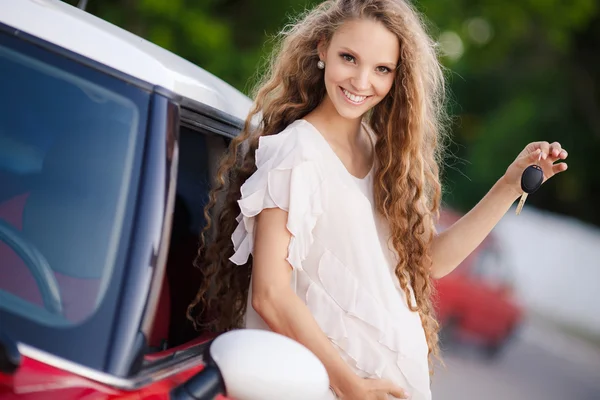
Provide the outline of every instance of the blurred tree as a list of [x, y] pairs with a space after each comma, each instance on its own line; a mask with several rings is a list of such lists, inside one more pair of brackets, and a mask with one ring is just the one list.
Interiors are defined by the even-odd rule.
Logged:
[[457, 117], [452, 128], [454, 144], [451, 148], [458, 159], [449, 157], [446, 173], [446, 202], [464, 210], [473, 206], [503, 172], [526, 143], [537, 140], [559, 141], [569, 152], [569, 172], [560, 175], [534, 195], [529, 197], [528, 204], [570, 215], [600, 225], [600, 213], [594, 203], [600, 188], [600, 175], [594, 165], [595, 153], [600, 151], [600, 73], [600, 13], [596, 0], [579, 0], [566, 3], [555, 0], [537, 0], [501, 2], [490, 0], [454, 2], [451, 8], [446, 3], [424, 0], [420, 4], [427, 16], [436, 22], [442, 38], [449, 30], [457, 35], [464, 51], [459, 57], [451, 52], [443, 58], [450, 69], [450, 88], [453, 95], [452, 114]]
[[[431, 34], [439, 42], [443, 61], [448, 68], [448, 84], [451, 96], [450, 111], [455, 118], [452, 127], [453, 139], [445, 173], [445, 203], [465, 211], [476, 203], [528, 142], [535, 140], [559, 141], [569, 152], [569, 169], [528, 199], [528, 204], [570, 215], [600, 225], [600, 212], [594, 200], [600, 199], [600, 171], [595, 165], [595, 158], [600, 149], [600, 6], [596, 0], [504, 0], [460, 0], [449, 2], [422, 0], [414, 4], [431, 22]], [[195, 63], [247, 93], [263, 57], [272, 49], [272, 43], [268, 39], [287, 23], [290, 17], [315, 4], [319, 0], [89, 0], [88, 11], [160, 45]], [[74, 6], [77, 0], [68, 0]]]

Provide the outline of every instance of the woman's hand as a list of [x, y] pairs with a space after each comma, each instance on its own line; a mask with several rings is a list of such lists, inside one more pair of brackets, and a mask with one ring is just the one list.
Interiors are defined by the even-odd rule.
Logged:
[[356, 377], [358, 378], [353, 382], [352, 387], [348, 388], [342, 393], [337, 395], [343, 400], [388, 400], [390, 395], [395, 399], [408, 399], [408, 393], [404, 390], [390, 381], [382, 379], [365, 379]]
[[559, 173], [567, 170], [567, 164], [563, 162], [556, 163], [556, 161], [566, 159], [568, 155], [567, 151], [562, 148], [559, 142], [555, 142], [551, 144], [547, 142], [534, 142], [527, 145], [524, 150], [520, 153], [512, 164], [508, 168], [502, 179], [504, 183], [514, 190], [516, 197], [520, 196], [523, 192], [521, 188], [521, 177], [524, 170], [530, 165], [538, 163], [538, 159], [544, 175], [544, 182]]

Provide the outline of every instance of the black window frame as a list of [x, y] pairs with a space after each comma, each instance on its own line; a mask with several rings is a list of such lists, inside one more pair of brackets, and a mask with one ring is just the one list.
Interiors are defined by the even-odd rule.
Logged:
[[[184, 126], [199, 135], [214, 135], [225, 139], [227, 146], [231, 139], [238, 135], [244, 127], [244, 121], [236, 117], [205, 104], [178, 95], [162, 87], [156, 87], [155, 92], [170, 99], [180, 107], [176, 127], [178, 133]], [[148, 382], [152, 381], [152, 376], [172, 370], [177, 370], [180, 365], [196, 365], [203, 362], [205, 353], [212, 339], [198, 343], [192, 343], [196, 340], [190, 340], [182, 345], [164, 351], [164, 356], [150, 362], [139, 364], [137, 370], [133, 373], [132, 378]], [[155, 266], [159, 271], [153, 278], [151, 296], [158, 297], [160, 293], [162, 282], [166, 277], [166, 266], [164, 262], [159, 266]], [[151, 328], [158, 303], [154, 303], [152, 308], [147, 309], [142, 324]], [[168, 244], [163, 237], [164, 252], [169, 253]], [[172, 203], [166, 213], [170, 214], [173, 212], [174, 205]], [[176, 190], [176, 185], [171, 186]], [[191, 344], [190, 348], [185, 346]]]

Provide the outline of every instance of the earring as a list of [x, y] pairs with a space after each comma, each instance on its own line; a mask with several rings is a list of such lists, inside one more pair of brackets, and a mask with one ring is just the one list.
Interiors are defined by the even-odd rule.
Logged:
[[325, 68], [325, 63], [321, 60], [319, 60], [317, 64], [317, 67], [322, 70], [323, 69]]

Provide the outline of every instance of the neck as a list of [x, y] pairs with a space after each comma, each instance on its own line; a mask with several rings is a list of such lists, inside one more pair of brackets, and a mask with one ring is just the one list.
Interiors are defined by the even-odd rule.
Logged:
[[307, 117], [319, 125], [323, 134], [329, 138], [341, 143], [352, 145], [360, 139], [360, 126], [362, 118], [349, 119], [340, 115], [337, 111], [327, 95], [317, 108], [312, 111]]

